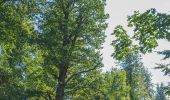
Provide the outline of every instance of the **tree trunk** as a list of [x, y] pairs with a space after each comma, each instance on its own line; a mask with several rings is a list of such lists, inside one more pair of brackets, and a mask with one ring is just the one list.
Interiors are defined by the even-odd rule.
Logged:
[[60, 67], [59, 75], [58, 79], [58, 83], [56, 93], [56, 100], [64, 100], [64, 95], [65, 81], [66, 77], [67, 69], [66, 67]]
[[130, 86], [131, 87], [130, 92], [130, 99], [133, 100], [134, 100], [134, 96], [133, 98], [134, 92], [133, 93], [134, 89], [133, 91], [134, 88], [132, 88], [133, 86], [133, 82], [132, 84], [133, 79], [132, 76], [133, 70], [131, 65], [128, 75], [129, 73], [129, 80], [128, 78]]
[[58, 84], [56, 96], [56, 100], [64, 100], [64, 86], [65, 88], [64, 84]]

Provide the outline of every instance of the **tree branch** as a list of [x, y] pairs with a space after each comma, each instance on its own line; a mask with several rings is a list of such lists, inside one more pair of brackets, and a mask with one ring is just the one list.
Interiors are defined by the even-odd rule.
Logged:
[[72, 75], [66, 80], [65, 84], [67, 84], [73, 77], [83, 73], [86, 73], [95, 69], [96, 69], [99, 64], [97, 64], [97, 65], [90, 69], [78, 72]]
[[52, 76], [57, 79], [59, 79], [58, 75], [57, 75], [53, 73], [52, 72]]
[[[65, 92], [66, 93], [68, 93], [72, 91], [76, 91], [81, 88], [87, 88], [91, 85], [92, 85], [93, 82], [95, 82], [95, 80], [91, 81], [91, 83], [89, 84], [84, 83], [78, 84], [72, 88], [72, 89]], [[83, 79], [83, 81], [84, 81], [84, 80]]]

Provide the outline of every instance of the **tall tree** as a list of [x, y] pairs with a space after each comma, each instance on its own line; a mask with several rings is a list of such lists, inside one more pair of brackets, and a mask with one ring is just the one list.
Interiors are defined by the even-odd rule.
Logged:
[[127, 81], [131, 88], [130, 91], [130, 99], [134, 100], [143, 99], [150, 99], [153, 97], [153, 93], [151, 80], [151, 76], [149, 72], [147, 71], [143, 65], [144, 64], [140, 61], [141, 59], [139, 55], [139, 49], [138, 51], [139, 46], [138, 45], [134, 45], [132, 41], [134, 40], [130, 37], [128, 35], [126, 31], [127, 30], [124, 30], [122, 26], [117, 26], [114, 31], [113, 33], [117, 39], [112, 42], [112, 45], [114, 48], [115, 49], [113, 54], [112, 57], [119, 61], [119, 66], [121, 66], [127, 73]]
[[155, 100], [167, 100], [166, 97], [166, 96], [165, 92], [163, 88], [164, 88], [163, 83], [159, 84], [161, 85], [157, 84], [156, 91], [156, 93]]
[[[100, 56], [99, 49], [101, 48], [101, 44], [104, 42], [105, 34], [104, 36], [104, 31], [107, 25], [105, 21], [107, 17], [104, 12], [105, 0], [69, 0], [58, 0], [56, 1], [48, 1], [44, 7], [45, 9], [40, 16], [42, 20], [40, 22], [39, 27], [40, 31], [38, 43], [40, 49], [43, 50], [44, 63], [44, 67], [45, 66], [49, 67], [54, 66], [57, 68], [58, 72], [53, 73], [57, 82], [56, 85], [56, 100], [64, 100], [65, 88], [72, 78], [82, 73], [85, 73], [99, 67], [102, 67], [101, 60], [102, 60]], [[68, 72], [73, 68], [77, 68], [77, 71], [73, 73]]]
[[4, 92], [1, 92], [1, 95], [2, 99], [6, 98], [10, 99], [15, 95], [16, 98], [20, 98], [18, 96], [23, 94], [22, 90], [24, 90], [21, 84], [20, 85], [22, 78], [23, 80], [23, 73], [22, 73], [24, 68], [23, 67], [22, 68], [24, 55], [27, 55], [25, 51], [27, 51], [26, 48], [28, 48], [31, 41], [34, 37], [33, 32], [34, 34], [34, 29], [32, 20], [31, 19], [32, 14], [36, 12], [36, 8], [32, 7], [31, 9], [29, 6], [32, 6], [33, 2], [28, 2], [24, 0], [20, 0], [16, 1], [11, 0], [5, 1], [7, 0], [2, 0], [0, 3], [0, 14], [1, 12], [0, 21], [0, 51], [1, 49], [0, 56], [0, 60], [1, 58], [0, 65], [0, 89]]
[[[128, 41], [132, 40], [133, 41], [137, 41], [134, 46], [132, 42], [129, 44], [126, 43], [117, 47], [118, 50], [122, 50], [118, 48], [123, 48], [122, 51], [123, 52], [117, 53], [115, 57], [124, 58], [128, 55], [128, 53], [136, 50], [139, 51], [144, 54], [148, 52], [152, 52], [152, 50], [158, 46], [158, 42], [157, 40], [161, 39], [165, 39], [169, 41], [170, 41], [170, 32], [169, 34], [170, 27], [169, 29], [170, 23], [170, 15], [165, 13], [159, 13], [154, 9], [150, 9], [143, 13], [138, 12], [140, 11], [135, 11], [133, 15], [129, 16], [128, 17], [128, 27], [130, 27], [132, 28], [134, 32], [133, 36], [129, 38], [127, 34], [127, 36], [125, 36]], [[168, 75], [170, 71], [169, 70], [169, 64], [165, 65], [166, 64], [157, 64], [160, 65], [156, 68], [161, 68], [163, 72], [165, 72], [166, 75]], [[169, 50], [164, 50], [166, 51], [160, 51], [157, 53], [164, 55], [165, 55], [164, 59], [168, 59], [170, 54]], [[122, 26], [119, 26], [115, 28], [115, 31], [118, 31], [120, 33], [126, 33]], [[169, 87], [167, 87], [167, 93], [169, 93]], [[135, 50], [133, 49], [128, 49], [129, 47], [131, 48], [135, 48]], [[124, 30], [124, 32], [121, 31]]]
[[[1, 41], [0, 46], [0, 80], [0, 99], [24, 99], [37, 97], [41, 98], [42, 95], [44, 99], [46, 97], [47, 97], [49, 93], [52, 94], [53, 90], [51, 84], [54, 84], [53, 79], [50, 79], [49, 74], [43, 67], [41, 67], [43, 60], [41, 49], [40, 51], [37, 47], [36, 40], [38, 35], [36, 31], [35, 25], [37, 19], [35, 19], [37, 16], [39, 12], [41, 4], [43, 4], [43, 0], [26, 0], [14, 0], [16, 1], [11, 0], [5, 1], [5, 0], [0, 3], [0, 12], [2, 16], [0, 16], [0, 34], [1, 32], [0, 41]], [[50, 84], [50, 86], [48, 82], [52, 82]]]
[[152, 88], [153, 86], [151, 82], [151, 76], [149, 72], [148, 72], [140, 61], [140, 59], [138, 55], [130, 54], [124, 61], [120, 62], [120, 66], [124, 67], [123, 68], [127, 73], [127, 81], [130, 86], [131, 90], [130, 88], [130, 98], [133, 100], [148, 99], [152, 99], [153, 97], [153, 90]]
[[[46, 1], [42, 0], [24, 0], [6, 1], [4, 0], [0, 2], [0, 12], [2, 16], [0, 16], [0, 31], [1, 35], [0, 40], [0, 47], [1, 51], [0, 60], [1, 58], [0, 67], [0, 83], [0, 88], [3, 89], [9, 87], [10, 90], [12, 88], [8, 86], [15, 86], [12, 93], [16, 93], [18, 86], [21, 91], [20, 96], [22, 98], [21, 94], [23, 94], [25, 98], [33, 97], [34, 99], [40, 95], [40, 97], [44, 98], [48, 96], [48, 99], [54, 99], [54, 94], [56, 100], [64, 100], [65, 88], [73, 78], [86, 73], [90, 71], [103, 66], [101, 62], [102, 59], [99, 50], [101, 49], [101, 45], [104, 41], [105, 36], [104, 31], [107, 26], [105, 22], [108, 16], [104, 12], [105, 0], [88, 1], [86, 0], [50, 0]], [[9, 91], [5, 92], [1, 92], [3, 96], [9, 97], [10, 93]], [[6, 89], [2, 91], [9, 90]], [[30, 82], [34, 82], [33, 84]]]
[[[156, 40], [162, 39], [166, 39], [169, 43], [170, 39], [170, 32], [169, 34], [170, 27], [169, 29], [170, 23], [170, 15], [165, 13], [160, 13], [158, 12], [154, 9], [150, 9], [143, 13], [135, 12], [134, 15], [130, 16], [129, 16], [128, 20], [129, 22], [129, 26], [135, 27], [134, 28], [134, 39], [139, 40], [140, 47], [140, 51], [142, 51], [144, 53], [149, 51], [150, 52], [156, 47], [158, 46], [158, 41]], [[170, 71], [169, 70], [169, 61], [168, 64], [158, 64], [158, 67], [155, 68], [163, 69], [161, 70], [166, 73], [164, 74], [167, 75], [168, 75]], [[169, 50], [165, 50], [163, 51], [159, 51], [158, 54], [161, 54], [165, 56], [164, 59], [168, 59], [170, 54]], [[168, 95], [170, 90], [168, 85], [166, 88]], [[150, 24], [145, 24], [148, 23]]]

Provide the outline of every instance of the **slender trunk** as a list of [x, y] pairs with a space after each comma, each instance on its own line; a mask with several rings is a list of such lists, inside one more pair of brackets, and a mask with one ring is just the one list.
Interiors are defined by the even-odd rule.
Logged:
[[64, 100], [64, 95], [65, 81], [66, 77], [67, 69], [66, 67], [61, 67], [60, 70], [58, 79], [58, 83], [56, 93], [56, 100]]
[[56, 96], [56, 100], [64, 100], [64, 87], [66, 87], [62, 84], [58, 84]]
[[131, 66], [129, 73], [128, 72], [129, 76], [129, 83], [131, 88], [130, 91], [130, 99], [133, 100], [134, 100], [133, 94], [134, 96], [133, 92], [133, 88], [134, 90], [133, 85], [132, 80], [133, 82], [132, 74], [133, 70]]

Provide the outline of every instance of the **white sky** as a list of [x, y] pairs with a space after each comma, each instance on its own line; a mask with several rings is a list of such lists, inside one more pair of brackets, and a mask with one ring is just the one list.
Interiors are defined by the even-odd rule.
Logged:
[[[104, 71], [108, 70], [113, 67], [115, 67], [115, 65], [114, 61], [111, 57], [112, 52], [113, 54], [113, 49], [111, 45], [110, 45], [113, 39], [114, 39], [112, 35], [110, 35], [113, 31], [113, 30], [116, 25], [123, 25], [125, 29], [130, 30], [126, 27], [127, 23], [127, 17], [128, 15], [132, 15], [134, 11], [138, 10], [141, 12], [143, 12], [151, 8], [156, 8], [157, 11], [166, 13], [170, 13], [170, 0], [107, 0], [107, 5], [105, 10], [110, 16], [111, 17], [107, 20], [109, 24], [107, 29], [106, 32], [107, 37], [104, 44], [104, 49], [102, 50], [103, 56], [103, 62], [105, 66], [103, 69], [104, 69]], [[163, 76], [163, 74], [158, 68], [157, 70], [153, 69], [155, 67], [155, 63], [159, 63], [164, 62], [162, 63], [167, 63], [169, 59], [165, 61], [163, 61], [161, 60], [162, 56], [158, 55], [155, 53], [150, 53], [152, 54], [147, 54], [143, 56], [143, 60], [144, 64], [151, 72], [153, 76], [152, 79], [153, 83], [164, 82], [164, 83], [169, 82], [170, 82], [170, 78], [166, 76]], [[170, 42], [169, 44], [164, 40], [160, 40], [159, 43], [159, 47], [156, 48], [155, 51], [167, 49], [170, 49]]]

